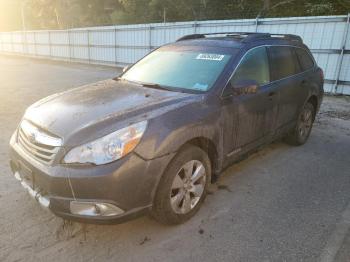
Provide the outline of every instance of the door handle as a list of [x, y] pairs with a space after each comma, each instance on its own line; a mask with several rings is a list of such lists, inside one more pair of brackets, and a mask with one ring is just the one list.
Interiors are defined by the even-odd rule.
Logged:
[[272, 91], [268, 93], [268, 98], [271, 102], [273, 99], [273, 98], [276, 94], [276, 92]]
[[309, 82], [305, 79], [301, 81], [301, 85], [303, 86], [307, 84]]

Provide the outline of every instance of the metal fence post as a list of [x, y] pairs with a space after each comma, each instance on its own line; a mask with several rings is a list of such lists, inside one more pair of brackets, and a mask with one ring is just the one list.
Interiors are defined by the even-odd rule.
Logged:
[[0, 50], [3, 51], [4, 51], [4, 45], [3, 41], [4, 43], [3, 37], [3, 33], [0, 33], [0, 44], [1, 48], [0, 46], [1, 49]]
[[87, 42], [88, 50], [88, 63], [90, 64], [91, 63], [90, 54], [90, 30], [87, 30], [87, 38], [88, 44]]
[[13, 32], [11, 32], [11, 51], [13, 54], [14, 50], [14, 43], [13, 36]]
[[152, 51], [152, 27], [150, 24], [149, 29], [149, 51]]
[[335, 83], [332, 89], [331, 90], [331, 94], [334, 89], [334, 93], [337, 94], [340, 75], [342, 69], [342, 65], [344, 56], [344, 54], [346, 47], [347, 40], [349, 28], [350, 20], [350, 13], [348, 13], [347, 18], [347, 22], [346, 22], [344, 31], [342, 44], [341, 51], [339, 58], [338, 57], [336, 76]]
[[114, 28], [114, 45], [115, 59], [115, 64], [116, 66], [118, 62], [117, 59], [117, 30], [118, 29]]
[[37, 56], [37, 51], [36, 36], [36, 31], [33, 32], [34, 36], [34, 55]]
[[22, 40], [23, 48], [23, 53], [28, 55], [28, 49], [27, 36], [27, 32], [25, 31], [23, 31], [22, 38], [23, 36]]
[[49, 56], [52, 57], [52, 53], [51, 38], [51, 31], [48, 31], [48, 35], [49, 49]]
[[197, 28], [198, 26], [197, 21], [194, 21], [193, 25], [194, 29], [194, 34], [198, 33], [197, 32]]
[[258, 32], [259, 18], [259, 14], [256, 18], [255, 25], [255, 32], [257, 33]]
[[164, 22], [164, 24], [163, 31], [164, 29], [163, 38], [163, 43], [161, 44], [165, 44], [166, 42], [166, 25]]
[[67, 32], [68, 36], [68, 42], [69, 56], [69, 61], [71, 61], [72, 57], [71, 43], [70, 36], [70, 31], [68, 28]]

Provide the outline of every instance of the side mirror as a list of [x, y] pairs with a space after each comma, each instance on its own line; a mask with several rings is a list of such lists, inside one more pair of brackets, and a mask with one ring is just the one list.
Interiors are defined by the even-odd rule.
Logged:
[[240, 80], [238, 81], [232, 85], [233, 93], [236, 95], [255, 94], [258, 92], [259, 87], [258, 83], [254, 80]]

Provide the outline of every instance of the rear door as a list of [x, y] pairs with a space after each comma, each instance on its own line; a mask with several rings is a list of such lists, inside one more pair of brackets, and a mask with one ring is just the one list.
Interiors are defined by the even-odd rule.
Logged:
[[301, 69], [294, 48], [290, 46], [270, 46], [268, 50], [270, 62], [271, 74], [271, 79], [275, 88], [279, 91], [279, 99], [278, 112], [276, 124], [276, 128], [289, 128], [297, 118], [299, 111], [299, 109], [304, 102], [306, 98], [307, 93], [305, 93], [306, 89], [302, 87], [304, 86], [306, 81], [305, 76], [301, 74]]
[[315, 75], [316, 77], [316, 82], [318, 82], [320, 74], [315, 74], [315, 69], [316, 69], [314, 60], [311, 54], [308, 50], [301, 48], [295, 47], [294, 49], [296, 56], [296, 57], [299, 62], [300, 68], [299, 66], [299, 71], [298, 78], [300, 86], [300, 93], [302, 97], [303, 95], [304, 101], [308, 98], [309, 93], [307, 92], [312, 88], [315, 83]]

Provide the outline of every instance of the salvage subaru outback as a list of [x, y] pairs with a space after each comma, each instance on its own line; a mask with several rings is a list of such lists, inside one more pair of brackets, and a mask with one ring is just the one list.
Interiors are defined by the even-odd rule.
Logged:
[[160, 47], [124, 71], [119, 77], [56, 94], [39, 101], [28, 108], [10, 142], [10, 165], [14, 175], [22, 185], [42, 206], [47, 207], [56, 215], [73, 220], [98, 223], [119, 222], [150, 212], [158, 221], [169, 224], [179, 224], [189, 219], [198, 211], [206, 196], [208, 186], [214, 176], [255, 149], [280, 137], [295, 145], [302, 145], [307, 141], [323, 96], [323, 72], [317, 65], [309, 50], [300, 37], [293, 35], [276, 35], [264, 33], [219, 33], [187, 35], [173, 43]]

